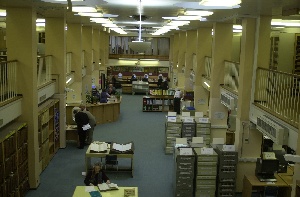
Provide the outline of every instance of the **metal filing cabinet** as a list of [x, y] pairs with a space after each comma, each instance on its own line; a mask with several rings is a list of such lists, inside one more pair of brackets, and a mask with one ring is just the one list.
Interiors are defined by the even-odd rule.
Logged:
[[214, 150], [212, 155], [201, 154], [201, 148], [194, 148], [194, 150], [196, 157], [196, 167], [195, 188], [195, 197], [215, 197], [216, 185], [217, 170], [218, 156], [217, 154]]
[[195, 122], [183, 122], [182, 125], [182, 135], [181, 133], [182, 138], [187, 138], [187, 142], [191, 142], [192, 141], [192, 137], [195, 137], [196, 126]]
[[176, 138], [181, 138], [181, 133], [182, 123], [181, 121], [175, 122], [169, 122], [167, 121], [165, 125], [165, 131], [166, 141], [165, 154], [173, 154], [174, 150], [174, 146]]
[[215, 151], [217, 152], [219, 160], [218, 165], [218, 169], [217, 186], [218, 188], [216, 197], [235, 197], [236, 183], [237, 169], [238, 157], [238, 153], [235, 151], [224, 151], [219, 148], [216, 148]]
[[176, 148], [174, 152], [176, 176], [175, 177], [175, 183], [174, 187], [175, 197], [192, 197], [194, 192], [194, 184], [195, 164], [195, 156], [193, 152], [192, 151], [192, 155], [180, 155], [180, 153], [179, 148]]
[[210, 136], [211, 134], [211, 123], [200, 123], [199, 120], [196, 119], [196, 137], [203, 137], [204, 144], [209, 145], [211, 140]]

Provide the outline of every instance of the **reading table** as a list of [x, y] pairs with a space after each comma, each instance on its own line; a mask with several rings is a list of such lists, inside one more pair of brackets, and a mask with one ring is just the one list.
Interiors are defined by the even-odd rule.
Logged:
[[133, 159], [134, 153], [115, 153], [111, 154], [110, 152], [110, 148], [108, 148], [106, 152], [102, 153], [103, 152], [99, 153], [95, 152], [90, 152], [91, 146], [89, 146], [86, 152], [85, 157], [86, 169], [86, 173], [92, 167], [91, 162], [91, 158], [105, 158], [106, 155], [117, 155], [118, 158], [126, 158], [131, 159], [131, 164], [130, 168], [126, 169], [120, 169], [117, 171], [131, 171], [132, 178], [133, 176]]
[[[124, 190], [127, 189], [135, 189], [135, 195], [131, 197], [138, 197], [138, 187], [119, 187], [119, 189], [117, 190], [113, 190], [102, 192], [100, 192], [102, 196], [103, 197], [124, 197]], [[86, 186], [77, 186], [73, 194], [73, 197], [90, 197], [91, 195], [85, 190]], [[94, 189], [99, 191], [97, 187], [93, 187], [96, 188]]]

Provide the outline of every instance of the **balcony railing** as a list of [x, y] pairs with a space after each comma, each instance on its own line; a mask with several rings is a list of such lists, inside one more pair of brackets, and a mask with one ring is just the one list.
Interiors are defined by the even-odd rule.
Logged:
[[224, 78], [224, 86], [228, 87], [229, 88], [236, 92], [238, 91], [239, 83], [239, 63], [229, 61], [225, 61]]
[[258, 68], [257, 71], [255, 93], [255, 104], [260, 107], [269, 112], [273, 115], [287, 122], [296, 127], [298, 127], [299, 118], [300, 102], [300, 76], [288, 73], [272, 70], [262, 68]]
[[67, 52], [66, 55], [66, 73], [67, 75], [71, 73], [72, 67], [72, 52]]
[[10, 100], [18, 96], [17, 91], [17, 62], [15, 59], [14, 61], [0, 62], [0, 104]]
[[51, 75], [52, 73], [52, 56], [50, 55], [48, 56], [44, 56], [38, 57], [38, 67], [37, 72], [38, 70], [37, 79], [37, 87], [39, 88], [47, 84], [52, 81]]

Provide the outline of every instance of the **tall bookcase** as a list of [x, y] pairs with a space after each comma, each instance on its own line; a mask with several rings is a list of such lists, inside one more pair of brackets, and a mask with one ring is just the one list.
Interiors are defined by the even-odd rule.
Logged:
[[171, 111], [174, 109], [173, 104], [174, 104], [173, 100], [174, 96], [162, 95], [158, 95], [154, 96], [144, 96], [143, 99], [143, 112], [150, 112], [154, 111], [161, 112]]
[[28, 166], [28, 147], [27, 143], [28, 135], [27, 124], [19, 122], [13, 122], [1, 129], [0, 136], [0, 197], [23, 197], [29, 189]]
[[38, 125], [39, 152], [40, 172], [42, 172], [47, 166], [59, 148], [59, 130], [60, 132], [59, 123], [59, 100], [57, 99], [50, 99], [45, 102], [39, 106]]

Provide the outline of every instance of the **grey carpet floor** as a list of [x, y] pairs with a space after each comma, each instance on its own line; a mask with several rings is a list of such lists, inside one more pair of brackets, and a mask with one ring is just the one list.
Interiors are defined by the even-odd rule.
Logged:
[[[95, 128], [94, 135], [94, 140], [102, 141], [123, 143], [133, 141], [135, 146], [134, 161], [134, 177], [132, 178], [130, 173], [122, 172], [112, 173], [108, 173], [110, 180], [120, 186], [135, 186], [139, 188], [139, 197], [169, 197], [173, 196], [173, 182], [174, 174], [173, 159], [172, 155], [165, 155], [164, 150], [165, 141], [164, 126], [164, 118], [167, 113], [161, 112], [142, 112], [142, 95], [123, 95], [123, 99], [121, 105], [121, 115], [117, 122], [107, 124], [99, 125]], [[69, 142], [65, 149], [60, 149], [51, 161], [47, 168], [41, 173], [41, 183], [36, 190], [30, 190], [25, 197], [68, 197], [72, 195], [76, 186], [83, 185], [84, 177], [80, 174], [85, 168], [85, 154], [86, 148], [82, 150], [77, 149], [75, 143]], [[120, 166], [130, 165], [129, 159], [120, 159]], [[92, 160], [92, 162], [100, 162], [97, 160]]]

